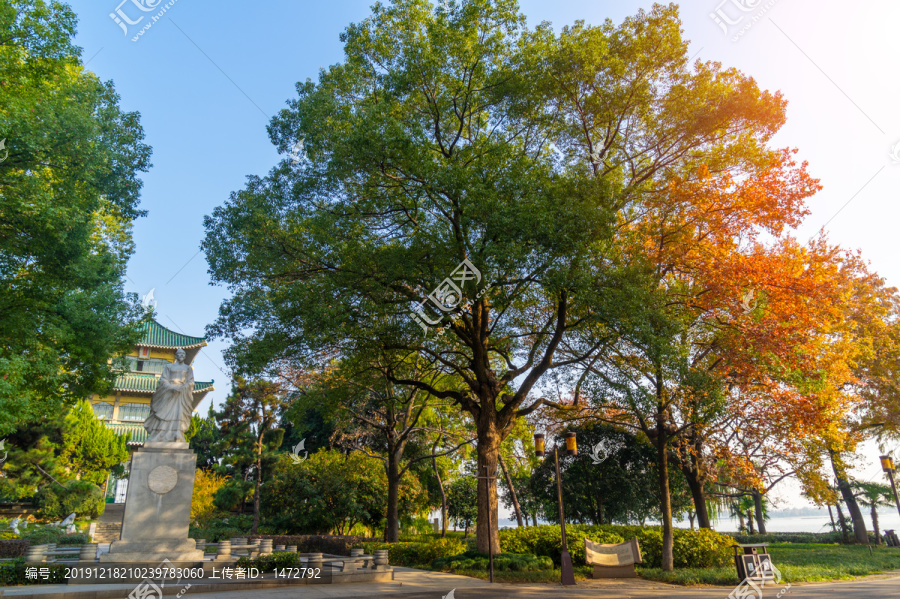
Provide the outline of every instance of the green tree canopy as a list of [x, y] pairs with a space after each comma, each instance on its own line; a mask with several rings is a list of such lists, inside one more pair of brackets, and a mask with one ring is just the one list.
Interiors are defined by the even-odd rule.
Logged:
[[[478, 471], [496, 472], [498, 450], [517, 420], [546, 403], [542, 385], [553, 372], [563, 378], [607, 343], [601, 325], [615, 307], [610, 291], [628, 286], [629, 269], [609, 269], [617, 227], [642, 209], [641, 203], [674, 176], [692, 177], [704, 163], [712, 173], [762, 168], [774, 157], [765, 144], [784, 120], [784, 100], [761, 90], [751, 78], [713, 62], [690, 65], [676, 6], [655, 6], [622, 22], [593, 27], [578, 23], [556, 35], [547, 23], [529, 31], [514, 0], [400, 1], [374, 6], [372, 16], [344, 31], [345, 61], [298, 85], [298, 96], [268, 127], [273, 142], [285, 153], [301, 138], [309, 155], [299, 166], [286, 159], [265, 178], [254, 177], [207, 219], [204, 244], [213, 280], [229, 286], [235, 296], [223, 304], [210, 334], [234, 339], [228, 357], [238, 368], [257, 372], [286, 359], [320, 360], [387, 349], [418, 352], [456, 380], [450, 389], [398, 377], [394, 380], [456, 403], [471, 415], [477, 432]], [[478, 548], [500, 550], [498, 534], [487, 526], [488, 513], [497, 511], [495, 482], [479, 495]], [[442, 324], [443, 336], [423, 322]]]
[[[283, 454], [275, 466], [272, 478], [262, 488], [262, 507], [266, 522], [287, 533], [347, 533], [357, 524], [373, 527], [378, 526], [384, 521], [386, 510], [387, 484], [385, 470], [358, 452], [345, 454], [335, 450], [320, 450], [297, 464], [290, 456]], [[400, 487], [400, 509], [405, 513], [415, 513], [425, 507], [422, 503], [424, 494], [415, 478], [408, 472], [402, 479]]]
[[122, 111], [112, 83], [102, 83], [82, 66], [79, 48], [72, 44], [76, 23], [74, 12], [62, 2], [38, 0], [11, 0], [0, 4], [0, 138], [5, 144], [0, 157], [0, 331], [0, 436], [20, 424], [40, 419], [64, 404], [110, 388], [113, 377], [109, 357], [125, 352], [134, 341], [134, 323], [140, 315], [135, 302], [126, 302], [121, 281], [132, 248], [131, 223], [139, 215], [138, 202], [141, 183], [136, 174], [149, 168], [150, 148], [142, 143], [143, 135], [138, 114]]

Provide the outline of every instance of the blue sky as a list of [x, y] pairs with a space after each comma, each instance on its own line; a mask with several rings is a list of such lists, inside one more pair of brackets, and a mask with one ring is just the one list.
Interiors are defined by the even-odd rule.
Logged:
[[[342, 60], [341, 30], [371, 13], [368, 0], [269, 0], [253, 3], [224, 0], [214, 3], [178, 0], [134, 43], [131, 37], [167, 4], [157, 0], [69, 0], [79, 17], [78, 41], [88, 68], [104, 80], [114, 80], [124, 109], [141, 112], [147, 143], [154, 147], [153, 168], [144, 178], [142, 205], [150, 214], [135, 225], [136, 252], [129, 265], [126, 289], [143, 294], [155, 287], [161, 324], [197, 336], [213, 321], [227, 290], [210, 286], [205, 257], [199, 251], [204, 217], [244, 185], [246, 175], [265, 175], [281, 158], [266, 135], [267, 121], [295, 95], [295, 82], [317, 77], [318, 70]], [[769, 90], [781, 90], [789, 101], [788, 122], [775, 139], [775, 145], [796, 147], [825, 187], [811, 202], [812, 214], [798, 234], [807, 238], [827, 223], [830, 240], [861, 251], [892, 285], [900, 285], [900, 263], [896, 258], [900, 148], [896, 163], [888, 154], [900, 140], [900, 83], [897, 73], [896, 23], [900, 22], [900, 6], [892, 0], [869, 0], [863, 10], [832, 0], [813, 3], [790, 0], [693, 0], [680, 3], [685, 35], [691, 42], [691, 55], [741, 69]], [[558, 29], [579, 19], [594, 25], [609, 17], [617, 23], [651, 1], [596, 0], [532, 1], [520, 3], [531, 26], [546, 19]], [[194, 362], [197, 380], [216, 380], [216, 389], [199, 409], [204, 413], [210, 400], [220, 404], [231, 385], [221, 353], [227, 342], [215, 339]], [[133, 21], [145, 16], [125, 34], [109, 15], [118, 9]], [[720, 20], [740, 21], [724, 32], [710, 15], [717, 13]], [[872, 459], [862, 469], [876, 475]], [[140, 4], [156, 7], [148, 13], [136, 8]]]

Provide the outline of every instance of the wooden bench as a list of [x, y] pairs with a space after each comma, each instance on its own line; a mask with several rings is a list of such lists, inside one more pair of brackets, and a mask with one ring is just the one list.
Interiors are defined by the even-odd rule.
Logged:
[[593, 566], [593, 578], [629, 578], [636, 577], [635, 564], [641, 564], [642, 560], [638, 540], [634, 538], [621, 544], [599, 544], [585, 538], [586, 563]]

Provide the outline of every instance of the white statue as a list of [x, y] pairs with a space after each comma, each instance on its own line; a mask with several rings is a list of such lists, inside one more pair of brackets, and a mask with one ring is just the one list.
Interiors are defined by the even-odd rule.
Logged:
[[176, 352], [176, 362], [165, 366], [150, 404], [150, 414], [143, 424], [148, 433], [148, 442], [185, 442], [184, 432], [189, 428], [192, 414], [196, 406], [193, 395], [194, 379], [192, 367], [184, 363], [186, 352], [179, 348]]

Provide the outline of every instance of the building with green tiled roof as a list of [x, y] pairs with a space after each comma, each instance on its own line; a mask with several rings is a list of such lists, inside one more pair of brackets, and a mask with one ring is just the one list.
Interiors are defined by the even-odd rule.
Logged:
[[[107, 425], [121, 435], [130, 434], [129, 445], [133, 447], [142, 446], [148, 435], [142, 425], [150, 410], [150, 401], [166, 364], [175, 362], [175, 351], [180, 348], [186, 352], [185, 363], [190, 365], [199, 352], [207, 343], [203, 337], [194, 337], [170, 330], [152, 319], [142, 324], [142, 335], [132, 352], [126, 356], [126, 370], [115, 379], [112, 395], [105, 397], [93, 395], [90, 399], [96, 415], [105, 420]], [[109, 480], [106, 500], [118, 502], [123, 502], [127, 480], [117, 481]], [[213, 382], [195, 381], [193, 393], [198, 402], [208, 393], [214, 389]]]

